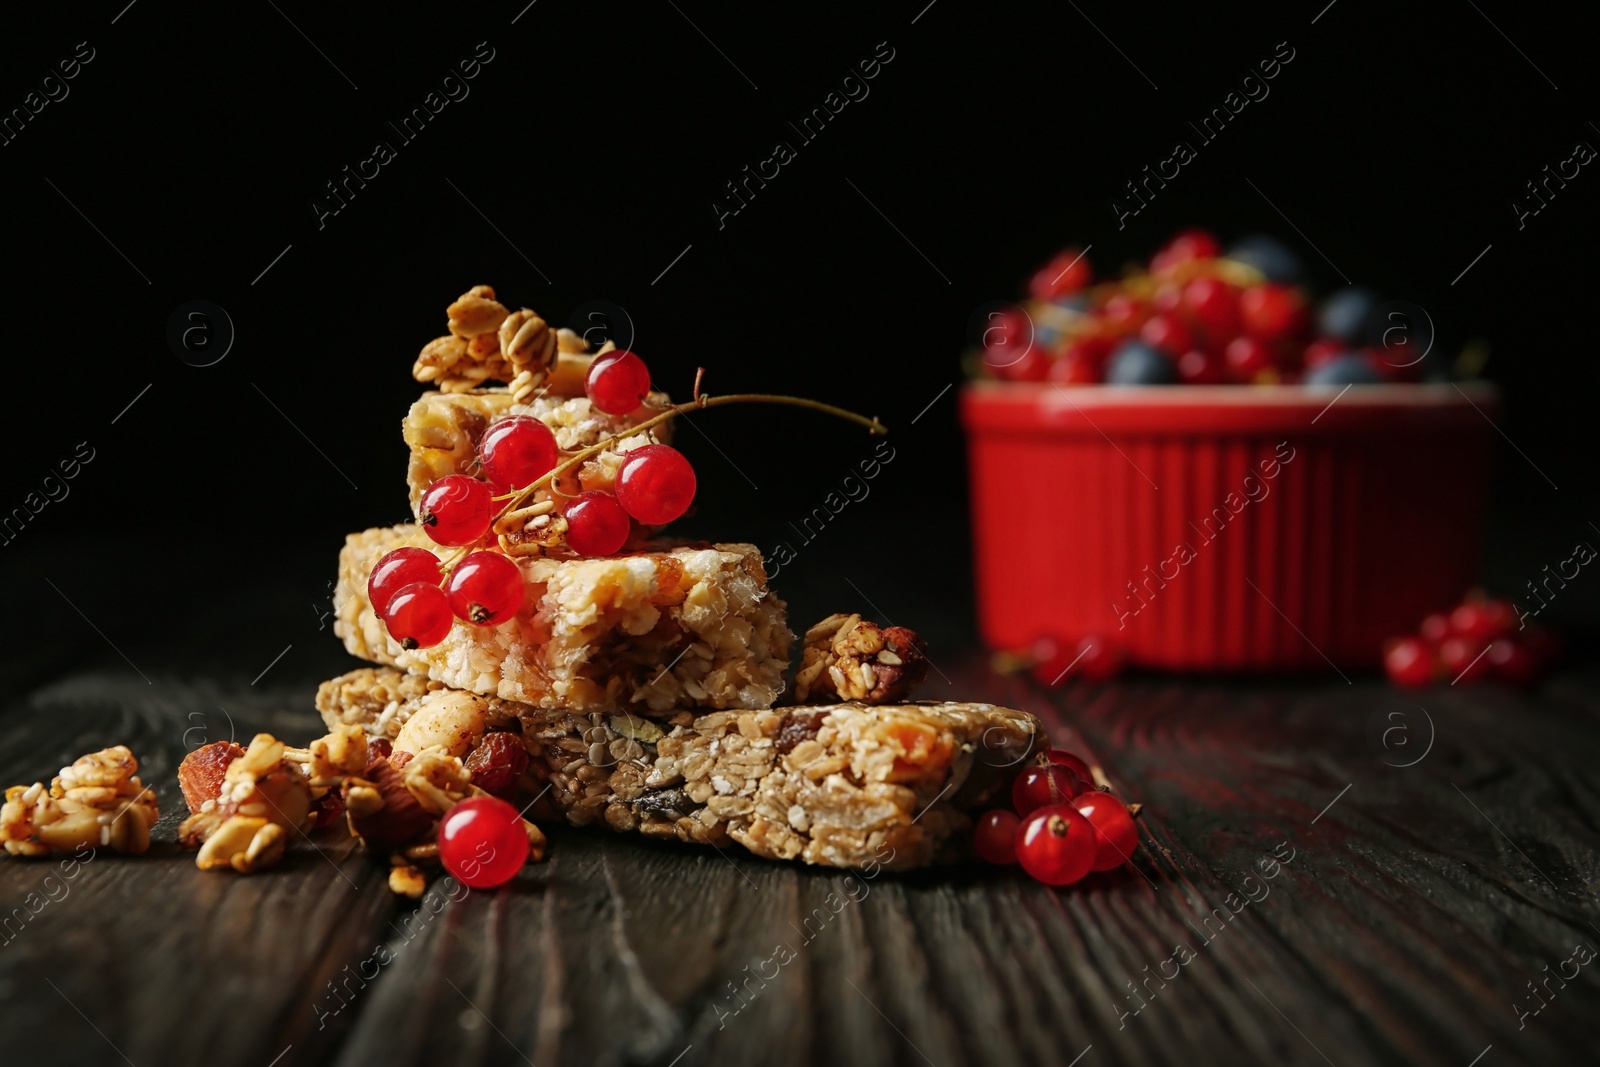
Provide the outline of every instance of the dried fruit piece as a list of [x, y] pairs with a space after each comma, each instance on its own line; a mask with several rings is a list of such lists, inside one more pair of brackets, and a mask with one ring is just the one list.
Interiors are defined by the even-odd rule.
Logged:
[[304, 750], [290, 751], [284, 743], [265, 733], [254, 736], [249, 747], [227, 765], [218, 797], [206, 801], [178, 827], [181, 844], [200, 849], [195, 861], [202, 871], [227, 867], [244, 873], [270, 866], [280, 859], [290, 833], [303, 833], [314, 825], [312, 785], [301, 763], [309, 757]]
[[179, 784], [190, 813], [199, 811], [206, 801], [215, 801], [221, 792], [227, 767], [236, 759], [244, 754], [244, 749], [232, 740], [207, 744], [188, 753], [181, 762], [178, 771]]
[[508, 731], [494, 731], [485, 735], [482, 742], [469, 753], [464, 765], [470, 776], [471, 784], [500, 799], [510, 800], [515, 794], [518, 780], [529, 764], [529, 755], [519, 736]]

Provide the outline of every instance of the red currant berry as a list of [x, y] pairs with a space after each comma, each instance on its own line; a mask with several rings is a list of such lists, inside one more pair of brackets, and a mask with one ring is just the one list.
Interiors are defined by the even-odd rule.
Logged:
[[1225, 351], [1225, 358], [1230, 376], [1236, 381], [1251, 382], [1262, 372], [1272, 369], [1275, 361], [1271, 349], [1261, 340], [1247, 336], [1240, 336], [1229, 342]]
[[1303, 358], [1304, 368], [1308, 371], [1314, 370], [1346, 354], [1350, 347], [1341, 340], [1330, 338], [1323, 338], [1314, 341], [1306, 347]]
[[1067, 248], [1038, 270], [1030, 281], [1030, 294], [1035, 300], [1044, 301], [1078, 292], [1090, 282], [1092, 273], [1088, 260], [1078, 248]]
[[484, 435], [479, 446], [480, 464], [496, 495], [526, 487], [553, 469], [560, 460], [560, 448], [551, 429], [538, 419], [527, 416], [515, 416], [493, 424]]
[[982, 357], [983, 365], [1004, 381], [1045, 381], [1048, 375], [1051, 362], [1047, 354], [1036, 345], [1023, 350], [1008, 348], [986, 349]]
[[462, 546], [478, 542], [487, 532], [492, 516], [492, 494], [487, 484], [477, 479], [458, 474], [445, 476], [432, 483], [421, 498], [419, 518], [430, 537], [438, 544], [449, 546]]
[[1098, 683], [1110, 681], [1119, 675], [1124, 665], [1123, 648], [1106, 638], [1098, 635], [1086, 635], [1078, 644], [1075, 655], [1079, 657], [1076, 670], [1089, 682]]
[[511, 880], [526, 862], [529, 852], [529, 841], [517, 809], [505, 801], [491, 796], [477, 796], [462, 801], [453, 806], [440, 821], [437, 837], [440, 861], [451, 875], [471, 888], [482, 889], [497, 887]]
[[1101, 381], [1102, 371], [1100, 364], [1069, 345], [1068, 349], [1060, 356], [1050, 363], [1047, 375], [1049, 381], [1064, 384], [1092, 384]]
[[1502, 637], [1491, 641], [1484, 655], [1484, 660], [1490, 672], [1513, 685], [1524, 686], [1534, 682], [1539, 672], [1540, 666], [1534, 655], [1522, 642], [1510, 637]]
[[568, 524], [567, 545], [582, 556], [605, 556], [617, 553], [626, 542], [631, 529], [631, 521], [628, 514], [613, 495], [596, 490], [582, 493], [576, 501], [567, 507], [564, 516]]
[[385, 614], [391, 597], [402, 587], [417, 582], [438, 585], [442, 579], [437, 557], [429, 550], [413, 547], [403, 547], [381, 557], [370, 573], [367, 589], [369, 602], [374, 612], [380, 617]]
[[1434, 613], [1425, 617], [1419, 628], [1419, 634], [1421, 638], [1432, 646], [1436, 646], [1451, 633], [1449, 617], [1444, 613]]
[[1020, 821], [1014, 813], [1003, 809], [994, 809], [985, 813], [979, 818], [974, 834], [974, 846], [979, 856], [990, 864], [1009, 865], [1017, 862], [1015, 847]]
[[451, 609], [457, 617], [478, 625], [496, 626], [514, 617], [523, 604], [525, 585], [520, 569], [511, 559], [497, 552], [476, 551], [467, 555], [455, 568], [448, 583], [447, 593]]
[[1017, 361], [1024, 352], [1035, 347], [1033, 321], [1026, 311], [1016, 306], [1005, 306], [988, 313], [980, 345], [985, 353], [985, 361], [996, 371]]
[[1266, 341], [1281, 340], [1295, 333], [1304, 323], [1304, 303], [1298, 291], [1291, 286], [1267, 283], [1244, 290], [1239, 299], [1239, 310], [1245, 332], [1251, 336]]
[[1137, 299], [1124, 293], [1116, 293], [1109, 298], [1100, 311], [1101, 319], [1108, 334], [1113, 338], [1123, 336], [1135, 330], [1144, 322], [1148, 312], [1144, 305]]
[[1441, 642], [1438, 651], [1439, 662], [1451, 684], [1459, 682], [1471, 684], [1481, 679], [1487, 671], [1483, 658], [1485, 646], [1483, 642], [1458, 635], [1452, 635]]
[[1140, 337], [1151, 345], [1177, 357], [1194, 347], [1193, 333], [1183, 321], [1175, 315], [1167, 314], [1157, 314], [1149, 318], [1140, 329]]
[[616, 484], [616, 498], [631, 517], [646, 525], [663, 525], [680, 517], [688, 508], [693, 499], [696, 487], [696, 477], [688, 460], [674, 448], [663, 444], [650, 444], [628, 451], [619, 472]]
[[1029, 766], [1019, 773], [1013, 784], [1012, 795], [1014, 808], [1020, 816], [1026, 816], [1036, 809], [1046, 805], [1066, 803], [1076, 796], [1092, 788], [1065, 767], [1053, 764], [1048, 766]]
[[1434, 648], [1419, 637], [1402, 637], [1387, 643], [1383, 657], [1384, 668], [1392, 683], [1403, 688], [1423, 688], [1433, 683], [1436, 673]]
[[1207, 276], [1193, 278], [1185, 287], [1183, 295], [1184, 304], [1191, 318], [1198, 323], [1212, 342], [1218, 345], [1238, 332], [1241, 307], [1239, 294], [1231, 285], [1220, 279]]
[[1049, 763], [1067, 768], [1079, 779], [1084, 782], [1089, 782], [1093, 781], [1093, 775], [1087, 763], [1079, 757], [1065, 750], [1051, 749], [1045, 755]]
[[1130, 861], [1138, 842], [1137, 828], [1126, 806], [1112, 795], [1098, 790], [1075, 798], [1071, 804], [1091, 825], [1096, 835], [1096, 845], [1091, 869], [1095, 871], [1110, 871]]
[[1039, 683], [1046, 686], [1054, 684], [1070, 664], [1070, 660], [1062, 658], [1063, 648], [1054, 638], [1046, 636], [1035, 639], [1028, 653], [1031, 660], [1030, 672]]
[[1490, 641], [1510, 632], [1516, 626], [1516, 616], [1513, 606], [1505, 600], [1468, 600], [1451, 611], [1450, 626], [1454, 633], [1484, 642]]
[[454, 619], [445, 592], [432, 582], [414, 582], [395, 591], [390, 598], [383, 619], [390, 635], [408, 650], [430, 647], [439, 643], [450, 632]]
[[1102, 371], [1115, 345], [1110, 338], [1100, 334], [1089, 333], [1076, 336], [1066, 342], [1061, 351], [1060, 358], [1076, 357], [1093, 366], [1098, 373]]
[[618, 350], [595, 359], [586, 378], [585, 391], [593, 406], [606, 413], [619, 416], [629, 414], [640, 406], [650, 389], [650, 374], [644, 362], [635, 354], [626, 350]]
[[1157, 288], [1151, 298], [1151, 305], [1153, 310], [1158, 313], [1178, 313], [1182, 311], [1184, 286], [1176, 281], [1169, 280], [1161, 283]]
[[1227, 368], [1225, 359], [1220, 356], [1202, 349], [1193, 349], [1183, 355], [1178, 361], [1177, 366], [1179, 375], [1187, 384], [1221, 384], [1227, 380]]
[[1068, 885], [1081, 879], [1093, 868], [1099, 840], [1092, 825], [1074, 808], [1066, 804], [1052, 804], [1037, 809], [1024, 819], [1019, 829], [1016, 850], [1018, 861], [1026, 872], [1039, 881], [1052, 886]]
[[1185, 260], [1216, 259], [1221, 253], [1220, 242], [1209, 232], [1200, 228], [1187, 228], [1177, 233], [1167, 245], [1167, 250], [1182, 254]]
[[1409, 339], [1403, 338], [1389, 343], [1365, 347], [1363, 351], [1369, 361], [1385, 379], [1398, 382], [1415, 382], [1420, 380], [1423, 369], [1421, 365], [1422, 356], [1418, 345]]
[[1216, 258], [1220, 252], [1220, 246], [1215, 237], [1201, 229], [1189, 229], [1180, 232], [1153, 256], [1150, 266], [1151, 273], [1158, 274], [1164, 273], [1175, 267], [1193, 260]]

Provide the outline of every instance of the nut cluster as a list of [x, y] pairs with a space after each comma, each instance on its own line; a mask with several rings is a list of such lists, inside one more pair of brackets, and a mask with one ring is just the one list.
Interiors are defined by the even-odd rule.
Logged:
[[227, 759], [216, 794], [206, 798], [179, 827], [180, 840], [187, 846], [200, 848], [195, 862], [201, 870], [229, 868], [245, 873], [274, 865], [282, 857], [290, 832], [303, 833], [314, 825], [312, 782], [303, 763], [294, 759], [285, 744], [268, 734], [257, 734], [242, 753], [229, 759], [230, 751], [216, 752], [217, 745], [229, 746], [232, 742], [220, 742], [192, 752], [179, 767], [180, 782], [190, 803], [209, 789], [217, 764]]
[[116, 746], [83, 756], [60, 771], [47, 790], [42, 782], [8, 788], [0, 812], [0, 843], [12, 855], [39, 856], [55, 851], [72, 851], [85, 847], [106, 847], [118, 852], [143, 853], [150, 845], [149, 831], [159, 818], [156, 795], [135, 775], [139, 764], [127, 746]]
[[583, 352], [587, 346], [569, 330], [555, 330], [533, 310], [525, 308], [512, 312], [497, 300], [493, 287], [479, 284], [458, 298], [447, 310], [449, 333], [426, 344], [412, 367], [415, 380], [436, 385], [442, 392], [464, 392], [480, 387], [489, 379], [507, 383], [516, 403], [526, 403], [551, 374], [559, 352]]
[[[462, 799], [496, 791], [528, 766], [519, 740], [509, 747], [524, 755], [519, 764], [504, 758], [506, 746], [482, 744], [510, 720], [487, 701], [464, 693], [445, 693], [425, 705], [401, 727], [393, 747], [387, 739], [371, 740], [358, 723], [342, 723], [304, 749], [291, 748], [267, 734], [257, 735], [246, 750], [231, 742], [219, 742], [191, 751], [179, 768], [179, 783], [193, 814], [178, 827], [182, 844], [198, 848], [196, 863], [203, 870], [229, 868], [246, 874], [275, 864], [282, 856], [291, 832], [303, 833], [345, 814], [351, 833], [368, 848], [393, 853], [390, 883], [395, 892], [418, 897], [426, 880], [414, 864], [438, 859], [432, 837], [439, 820]], [[543, 856], [544, 837], [534, 824], [524, 822], [535, 861]]]
[[915, 686], [921, 682], [927, 672], [926, 641], [905, 627], [880, 627], [856, 614], [833, 614], [806, 631], [801, 664], [795, 680], [795, 696], [800, 701], [831, 698], [867, 704], [899, 703], [908, 699]]

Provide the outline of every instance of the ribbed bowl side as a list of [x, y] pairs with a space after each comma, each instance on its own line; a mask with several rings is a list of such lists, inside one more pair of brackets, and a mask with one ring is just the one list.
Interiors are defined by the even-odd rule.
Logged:
[[970, 389], [962, 401], [968, 432], [980, 628], [990, 647], [1016, 650], [1046, 635], [1068, 642], [1095, 633], [1119, 642], [1135, 665], [1178, 670], [1275, 670], [1376, 665], [1384, 638], [1413, 631], [1424, 614], [1451, 605], [1475, 578], [1490, 458], [1490, 423], [1466, 404], [1431, 403], [1418, 410], [1392, 402], [1367, 411], [1349, 397], [1339, 418], [1311, 421], [1318, 409], [1269, 411], [1248, 403], [1234, 426], [1214, 400], [1190, 405], [1122, 403], [1106, 409], [1075, 405], [1067, 412], [1051, 393], [1037, 394], [1042, 415], [1031, 421], [1017, 397]]

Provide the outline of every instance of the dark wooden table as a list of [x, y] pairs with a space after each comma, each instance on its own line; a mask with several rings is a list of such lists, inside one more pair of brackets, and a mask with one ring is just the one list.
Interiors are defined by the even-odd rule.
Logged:
[[978, 656], [944, 664], [953, 694], [1031, 708], [1049, 720], [1053, 734], [1099, 758], [1124, 795], [1145, 802], [1137, 867], [1056, 892], [1007, 870], [971, 869], [860, 877], [603, 834], [553, 831], [549, 858], [505, 889], [409, 904], [390, 896], [381, 863], [336, 836], [298, 846], [279, 869], [251, 877], [200, 873], [172, 841], [183, 808], [173, 770], [187, 747], [263, 728], [303, 743], [318, 731], [309, 700], [318, 674], [284, 672], [274, 688], [157, 673], [147, 681], [114, 659], [34, 678], [4, 711], [0, 774], [7, 783], [46, 779], [69, 758], [111, 742], [131, 744], [160, 796], [159, 842], [142, 858], [101, 854], [67, 874], [53, 861], [0, 860], [0, 908], [12, 918], [0, 947], [0, 1062], [162, 1065], [431, 1064], [971, 1064], [1427, 1063], [1458, 1067], [1595, 1061], [1600, 969], [1573, 956], [1576, 945], [1600, 948], [1596, 898], [1600, 748], [1594, 731], [1600, 680], [1577, 669], [1555, 676], [1534, 696], [1494, 688], [1440, 689], [1410, 699], [1372, 679], [1251, 683], [1146, 678], [1051, 693], [990, 673]]

